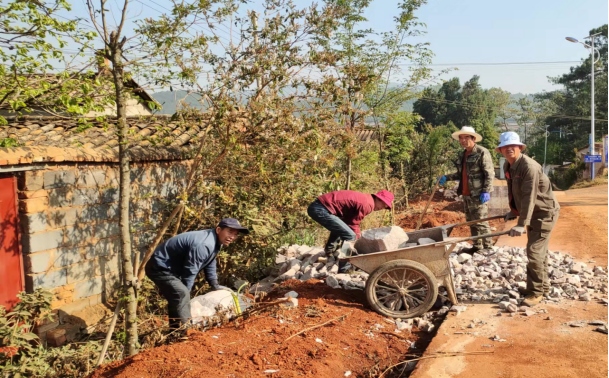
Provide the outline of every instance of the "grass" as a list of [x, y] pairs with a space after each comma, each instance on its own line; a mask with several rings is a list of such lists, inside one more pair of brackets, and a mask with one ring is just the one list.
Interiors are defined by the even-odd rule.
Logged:
[[326, 230], [320, 227], [313, 226], [310, 228], [298, 229], [292, 230], [286, 234], [282, 236], [278, 242], [278, 246], [298, 244], [296, 245], [306, 245], [310, 246], [323, 245], [327, 236]]
[[568, 189], [579, 189], [592, 187], [602, 185], [607, 185], [609, 181], [607, 176], [603, 176], [605, 177], [596, 178], [593, 180], [586, 180], [578, 182], [577, 182]]

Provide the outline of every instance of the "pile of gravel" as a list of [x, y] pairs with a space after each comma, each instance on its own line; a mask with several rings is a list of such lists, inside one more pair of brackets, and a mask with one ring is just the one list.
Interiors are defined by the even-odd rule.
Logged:
[[[462, 300], [481, 301], [491, 301], [498, 303], [512, 299], [520, 300], [519, 288], [526, 289], [526, 268], [528, 261], [525, 248], [515, 247], [493, 247], [493, 250], [487, 250], [472, 254], [452, 254], [450, 258], [458, 298]], [[594, 298], [600, 299], [607, 291], [607, 269], [599, 266], [591, 267], [584, 263], [576, 262], [571, 255], [551, 250], [548, 254], [548, 272], [551, 284], [550, 291], [547, 296], [547, 302], [558, 302], [563, 298], [575, 300], [589, 301]], [[460, 244], [458, 250], [466, 245]]]
[[313, 278], [320, 279], [324, 279], [327, 284], [333, 288], [356, 289], [364, 289], [368, 274], [364, 272], [356, 272], [349, 274], [338, 274], [339, 267], [336, 258], [332, 256], [326, 258], [323, 248], [303, 245], [292, 245], [279, 248], [276, 260], [278, 269], [275, 275], [272, 276], [275, 283], [279, 283], [291, 279], [297, 279], [304, 281]]
[[[526, 289], [526, 266], [528, 261], [525, 248], [515, 247], [493, 247], [493, 249], [479, 252], [472, 255], [452, 253], [450, 257], [457, 296], [460, 301], [490, 301], [497, 303], [507, 302], [517, 305], [522, 301], [518, 288]], [[326, 284], [334, 288], [341, 288], [351, 290], [364, 289], [368, 274], [360, 271], [349, 274], [338, 274], [338, 261], [332, 256], [326, 257], [322, 248], [303, 245], [282, 246], [278, 251], [276, 273], [266, 279], [267, 282], [279, 283], [289, 279], [297, 279], [304, 281], [313, 278], [325, 280]], [[589, 266], [585, 263], [575, 262], [573, 257], [568, 254], [552, 250], [548, 255], [548, 269], [551, 286], [546, 298], [547, 302], [558, 302], [562, 299], [589, 301], [607, 296], [607, 267]], [[459, 243], [455, 250], [457, 252], [470, 245], [466, 243]]]

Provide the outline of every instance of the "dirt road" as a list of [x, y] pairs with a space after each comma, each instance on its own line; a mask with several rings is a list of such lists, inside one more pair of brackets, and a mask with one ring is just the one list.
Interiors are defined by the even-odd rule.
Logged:
[[[481, 355], [423, 360], [410, 377], [417, 378], [464, 377], [471, 378], [501, 377], [505, 378], [518, 377], [552, 378], [561, 377], [607, 377], [608, 352], [606, 335], [593, 330], [597, 327], [589, 325], [582, 328], [572, 328], [564, 323], [576, 320], [607, 320], [607, 307], [596, 302], [565, 301], [558, 305], [542, 304], [534, 310], [546, 309], [547, 313], [541, 313], [528, 317], [523, 315], [509, 316], [497, 316], [498, 308], [495, 304], [468, 304], [468, 310], [458, 316], [449, 315], [426, 351], [427, 355], [438, 352], [471, 351], [494, 351], [493, 355]], [[607, 266], [608, 226], [607, 185], [596, 187], [555, 193], [561, 205], [560, 217], [550, 241], [550, 249], [569, 253], [577, 259], [590, 265]], [[501, 237], [497, 245], [526, 246], [526, 237], [515, 238]], [[471, 320], [481, 320], [487, 323], [470, 328]], [[493, 335], [499, 335], [505, 342], [491, 341]]]
[[[594, 265], [607, 266], [608, 262], [608, 185], [603, 185], [589, 188], [565, 191], [555, 193], [561, 207], [559, 219], [550, 239], [550, 250], [556, 250], [570, 253], [575, 257], [586, 263], [591, 259], [595, 261]], [[526, 236], [519, 238], [504, 237], [501, 241], [503, 245], [514, 246], [526, 246]], [[516, 220], [505, 226], [510, 227], [516, 224]]]

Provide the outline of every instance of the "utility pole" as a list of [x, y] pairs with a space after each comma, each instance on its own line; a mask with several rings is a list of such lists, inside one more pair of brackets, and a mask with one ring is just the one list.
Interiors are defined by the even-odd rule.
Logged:
[[[595, 35], [590, 35], [591, 43], [591, 133], [590, 154], [595, 155], [595, 99], [595, 91], [594, 87], [595, 81], [594, 73], [595, 69], [595, 64], [594, 55], [595, 57], [594, 39]], [[591, 164], [591, 180], [595, 180], [595, 164], [593, 161]]]
[[[596, 50], [594, 46], [594, 37], [602, 33], [592, 34], [585, 38], [589, 38], [591, 43], [590, 45], [579, 41], [575, 38], [571, 37], [566, 37], [567, 41], [575, 43], [579, 43], [590, 49], [591, 73], [591, 132], [589, 140], [589, 151], [590, 155], [595, 155], [595, 105], [594, 101], [595, 97], [595, 92], [594, 88], [595, 80], [595, 54]], [[595, 177], [595, 166], [594, 162], [591, 162], [591, 179], [593, 180]], [[599, 53], [599, 60], [600, 58], [600, 51]]]
[[544, 157], [543, 170], [545, 174], [546, 172], [545, 173], [546, 168], [547, 147], [548, 129], [549, 125], [546, 125], [545, 128], [545, 140], [544, 153]]

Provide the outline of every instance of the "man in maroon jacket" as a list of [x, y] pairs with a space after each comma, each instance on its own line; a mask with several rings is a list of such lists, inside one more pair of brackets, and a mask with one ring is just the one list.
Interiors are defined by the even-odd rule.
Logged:
[[331, 255], [338, 251], [343, 242], [355, 240], [361, 236], [361, 232], [359, 226], [364, 217], [372, 212], [391, 208], [394, 196], [390, 191], [383, 190], [375, 194], [370, 194], [347, 190], [341, 190], [324, 194], [317, 198], [308, 208], [308, 215], [319, 224], [330, 231], [330, 235], [324, 249], [327, 256]]

